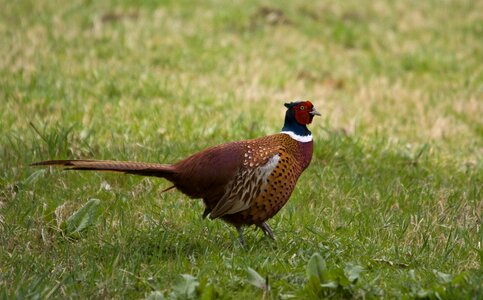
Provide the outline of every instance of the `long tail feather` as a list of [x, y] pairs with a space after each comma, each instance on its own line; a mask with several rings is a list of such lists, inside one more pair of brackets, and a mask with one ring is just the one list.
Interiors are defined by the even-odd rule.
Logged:
[[131, 162], [121, 161], [99, 160], [50, 160], [48, 161], [44, 161], [31, 164], [31, 166], [56, 166], [63, 167], [67, 170], [78, 170], [101, 171], [106, 171], [119, 172], [127, 174], [131, 174], [148, 176], [161, 177], [169, 179], [175, 172], [173, 165], [150, 163]]

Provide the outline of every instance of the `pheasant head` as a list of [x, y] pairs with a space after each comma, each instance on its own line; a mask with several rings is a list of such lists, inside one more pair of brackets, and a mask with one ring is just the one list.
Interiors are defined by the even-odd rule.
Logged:
[[313, 104], [309, 101], [299, 101], [297, 102], [286, 103], [285, 106], [287, 109], [285, 117], [284, 125], [282, 129], [282, 133], [286, 133], [290, 135], [297, 140], [304, 141], [310, 138], [310, 140], [312, 139], [311, 134], [306, 125], [311, 123], [315, 115], [320, 116], [321, 114], [314, 108]]

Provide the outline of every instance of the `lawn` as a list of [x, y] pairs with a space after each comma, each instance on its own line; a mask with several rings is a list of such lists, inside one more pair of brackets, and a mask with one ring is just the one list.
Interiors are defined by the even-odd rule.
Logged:
[[[483, 171], [483, 2], [471, 0], [331, 1], [198, 1], [79, 1], [14, 1], [0, 0], [0, 298], [177, 298], [227, 299], [408, 298], [481, 299], [483, 295], [482, 203]], [[212, 145], [277, 133], [283, 125], [284, 103], [295, 99], [310, 99], [322, 116], [310, 125], [315, 141], [314, 156], [286, 206], [270, 222], [277, 240], [273, 243], [254, 228], [245, 228], [246, 249], [239, 244], [235, 229], [219, 221], [202, 220], [203, 204], [174, 190], [161, 194], [170, 184], [163, 180], [105, 173], [65, 172], [51, 168], [31, 168], [29, 164], [43, 159], [92, 158], [169, 163]]]

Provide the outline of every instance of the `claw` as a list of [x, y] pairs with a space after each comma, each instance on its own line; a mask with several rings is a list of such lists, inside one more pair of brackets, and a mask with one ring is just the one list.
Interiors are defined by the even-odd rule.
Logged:
[[265, 222], [263, 222], [260, 224], [255, 225], [260, 228], [264, 233], [267, 236], [272, 240], [276, 240], [274, 238], [273, 232], [269, 225]]

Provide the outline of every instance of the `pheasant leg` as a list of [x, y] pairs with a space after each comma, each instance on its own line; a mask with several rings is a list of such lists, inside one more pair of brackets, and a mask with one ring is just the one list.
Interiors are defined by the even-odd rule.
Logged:
[[246, 245], [245, 241], [244, 240], [242, 227], [240, 226], [236, 227], [236, 228], [239, 235], [239, 240], [242, 246], [245, 247]]

